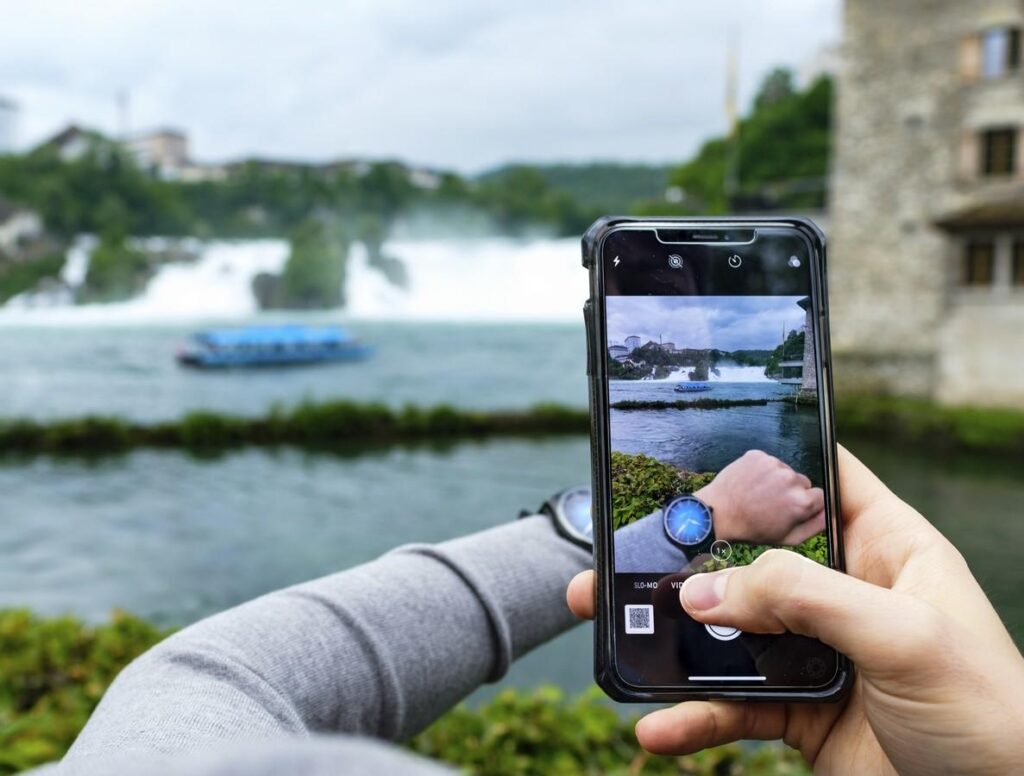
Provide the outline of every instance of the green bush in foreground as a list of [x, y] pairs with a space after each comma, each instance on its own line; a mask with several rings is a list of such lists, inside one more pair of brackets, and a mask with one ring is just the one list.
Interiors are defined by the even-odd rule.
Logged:
[[139, 618], [116, 612], [110, 623], [91, 627], [72, 617], [41, 619], [24, 610], [0, 610], [0, 774], [12, 773], [59, 758], [69, 747], [110, 683], [123, 666], [161, 639], [166, 634]]
[[736, 744], [712, 748], [690, 756], [668, 757], [650, 755], [638, 747], [633, 731], [636, 718], [623, 719], [596, 688], [570, 701], [554, 687], [543, 687], [529, 694], [507, 689], [475, 711], [460, 705], [414, 739], [409, 746], [419, 753], [460, 766], [468, 772], [490, 776], [515, 776], [540, 773], [549, 776], [574, 776], [581, 774], [662, 774], [756, 776], [809, 773], [798, 753], [775, 745], [744, 746]]
[[[796, 753], [774, 746], [725, 746], [681, 758], [652, 757], [640, 751], [632, 731], [634, 720], [623, 720], [596, 689], [570, 701], [555, 688], [543, 688], [528, 694], [508, 689], [478, 709], [457, 707], [409, 743], [412, 750], [480, 774], [702, 774], [805, 774]], [[24, 610], [0, 610], [0, 774], [12, 774], [59, 758], [66, 752], [116, 674], [129, 662], [167, 634], [131, 614], [115, 613], [111, 622], [91, 627], [72, 617], [41, 619]]]

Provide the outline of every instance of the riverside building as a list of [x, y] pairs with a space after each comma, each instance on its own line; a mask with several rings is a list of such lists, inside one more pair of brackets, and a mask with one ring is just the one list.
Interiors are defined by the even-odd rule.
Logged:
[[832, 339], [839, 386], [926, 396], [951, 404], [1024, 406], [1024, 357], [1020, 345], [1024, 322], [1024, 87], [1021, 41], [1024, 6], [1019, 0], [846, 0], [830, 194], [829, 239]]

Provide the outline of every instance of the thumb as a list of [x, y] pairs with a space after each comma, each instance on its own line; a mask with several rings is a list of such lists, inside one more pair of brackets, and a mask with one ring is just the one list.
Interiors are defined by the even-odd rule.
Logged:
[[936, 638], [937, 614], [932, 608], [909, 596], [856, 579], [787, 550], [769, 550], [748, 566], [695, 575], [686, 580], [679, 594], [686, 613], [700, 622], [728, 626], [755, 633], [778, 633], [789, 631], [818, 639], [845, 654], [865, 671], [893, 671], [906, 662], [907, 666]]

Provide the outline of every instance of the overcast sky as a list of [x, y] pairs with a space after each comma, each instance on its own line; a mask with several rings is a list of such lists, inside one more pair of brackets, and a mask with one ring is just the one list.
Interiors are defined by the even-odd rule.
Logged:
[[0, 25], [0, 93], [19, 102], [18, 145], [25, 148], [72, 120], [113, 133], [118, 125], [115, 95], [122, 90], [130, 95], [130, 129], [169, 125], [188, 130], [195, 158], [212, 161], [252, 154], [302, 159], [360, 156], [391, 157], [470, 172], [513, 160], [583, 160], [676, 161], [690, 155], [704, 138], [723, 130], [727, 42], [732, 31], [738, 39], [741, 105], [747, 105], [762, 75], [774, 65], [805, 66], [821, 48], [839, 38], [839, 0], [734, 0], [718, 3], [677, 0], [520, 0], [498, 3], [475, 0], [249, 0], [245, 2], [105, 0], [35, 0], [13, 4]]
[[610, 296], [606, 299], [608, 322], [608, 339], [610, 344], [621, 344], [627, 336], [638, 335], [643, 343], [654, 341], [672, 342], [679, 348], [713, 348], [729, 351], [743, 349], [772, 349], [781, 343], [783, 331], [798, 330], [805, 322], [806, 312], [796, 304], [802, 296], [679, 297], [675, 296]]

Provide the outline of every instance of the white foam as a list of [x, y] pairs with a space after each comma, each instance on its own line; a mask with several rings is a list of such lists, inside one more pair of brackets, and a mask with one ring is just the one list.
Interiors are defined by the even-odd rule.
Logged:
[[[741, 382], [745, 383], [764, 382], [773, 382], [770, 378], [765, 376], [763, 366], [721, 365], [717, 367], [719, 374], [709, 372], [709, 382]], [[684, 382], [689, 381], [688, 373], [694, 369], [692, 365], [677, 368], [661, 381], [668, 382]]]
[[[579, 262], [579, 242], [575, 239], [519, 240], [489, 237], [485, 239], [404, 241], [387, 244], [386, 253], [404, 261], [409, 281], [407, 288], [396, 288], [376, 269], [368, 266], [366, 251], [359, 245], [353, 246], [347, 281], [348, 317], [376, 319], [492, 320], [578, 321], [588, 279]], [[198, 261], [163, 264], [141, 295], [126, 302], [74, 306], [69, 294], [22, 295], [0, 308], [0, 323], [136, 323], [243, 318], [258, 312], [251, 280], [260, 272], [280, 272], [287, 258], [288, 244], [282, 240], [192, 242], [189, 247], [199, 251]], [[77, 240], [70, 251], [61, 277], [69, 286], [79, 285], [85, 277], [92, 241]]]
[[578, 239], [519, 240], [498, 238], [487, 239], [403, 241], [388, 244], [385, 253], [403, 261], [410, 281], [406, 289], [397, 288], [367, 264], [366, 252], [356, 245], [351, 255], [347, 313], [354, 317], [380, 319], [488, 320], [578, 320], [587, 291], [587, 276], [580, 265]]

